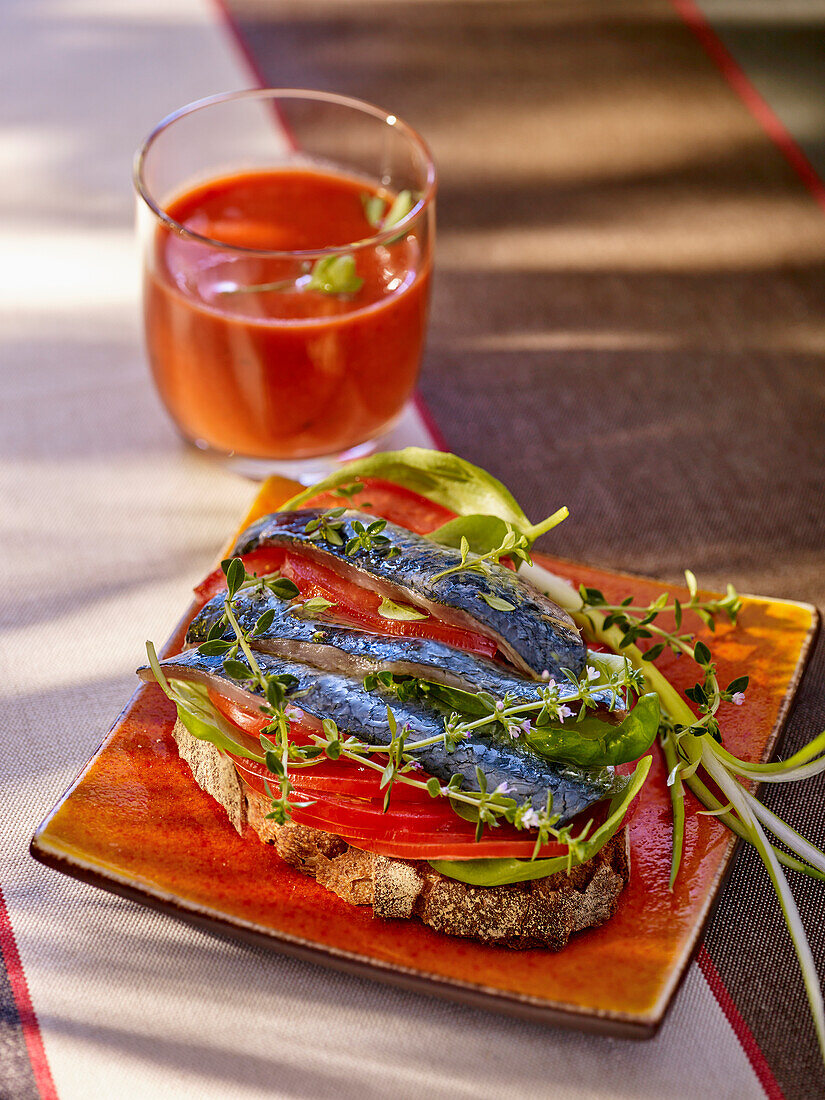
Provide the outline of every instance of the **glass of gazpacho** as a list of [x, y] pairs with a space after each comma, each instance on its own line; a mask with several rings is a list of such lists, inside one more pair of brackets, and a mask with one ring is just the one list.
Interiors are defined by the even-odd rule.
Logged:
[[143, 264], [146, 347], [153, 376], [163, 402], [182, 435], [195, 446], [224, 456], [252, 477], [277, 472], [305, 480], [317, 479], [335, 462], [367, 452], [394, 425], [412, 393], [419, 368], [426, 326], [435, 224], [435, 170], [428, 149], [416, 132], [395, 116], [361, 101], [321, 92], [265, 89], [220, 95], [186, 106], [161, 122], [137, 153], [135, 173]]

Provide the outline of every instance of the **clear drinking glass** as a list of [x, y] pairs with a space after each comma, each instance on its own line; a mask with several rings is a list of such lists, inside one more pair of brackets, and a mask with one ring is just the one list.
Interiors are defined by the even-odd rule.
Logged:
[[219, 454], [253, 477], [276, 472], [311, 482], [338, 462], [368, 452], [395, 423], [413, 390], [419, 369], [427, 320], [435, 224], [435, 170], [429, 150], [416, 132], [396, 117], [365, 102], [321, 92], [267, 89], [219, 95], [188, 105], [160, 122], [138, 152], [134, 172], [143, 263], [144, 313], [147, 355], [159, 394], [182, 435], [195, 446]]

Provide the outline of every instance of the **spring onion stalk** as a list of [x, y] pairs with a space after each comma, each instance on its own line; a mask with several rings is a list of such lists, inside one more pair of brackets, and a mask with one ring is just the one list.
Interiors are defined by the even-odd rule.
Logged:
[[[677, 735], [666, 734], [664, 739], [674, 823], [673, 854], [670, 883], [672, 888], [680, 866], [684, 840], [684, 796], [678, 779], [681, 768], [679, 756], [685, 761], [685, 785], [737, 835], [753, 844], [766, 868], [779, 901], [799, 963], [822, 1056], [825, 1060], [825, 1007], [814, 960], [797, 907], [781, 865], [783, 864], [820, 879], [825, 871], [825, 855], [762, 804], [740, 784], [737, 777], [759, 781], [793, 781], [825, 771], [825, 732], [786, 761], [757, 766], [738, 759], [709, 737], [683, 731]], [[619, 644], [626, 640], [617, 625], [606, 626], [606, 615], [588, 606], [585, 615], [583, 598], [570, 584], [539, 566], [524, 567], [529, 579], [571, 614], [588, 638], [620, 651], [632, 665], [643, 673], [647, 687], [658, 694], [662, 708], [672, 722], [685, 727], [695, 726], [696, 716], [674, 687], [634, 644]], [[729, 812], [694, 772], [700, 766], [715, 783], [733, 808]], [[763, 825], [805, 862], [799, 861], [774, 847], [767, 838]]]
[[757, 799], [745, 789], [745, 799], [755, 817], [777, 837], [782, 843], [796, 851], [825, 876], [825, 853], [808, 841]]
[[772, 848], [746, 797], [747, 793], [727, 771], [708, 745], [704, 744], [702, 748], [702, 765], [711, 777], [736, 808], [767, 870], [779, 900], [801, 969], [820, 1049], [825, 1057], [825, 1007], [814, 960], [793, 894]]
[[[750, 839], [747, 830], [738, 817], [731, 810], [731, 804], [723, 805], [702, 781], [695, 776], [686, 780], [686, 784], [693, 794], [706, 808], [705, 812], [712, 813], [735, 834], [746, 841]], [[820, 880], [825, 880], [825, 875], [813, 867], [778, 848], [774, 848], [775, 855], [783, 865], [798, 872]]]
[[718, 755], [734, 770], [738, 770], [743, 766], [762, 781], [774, 775], [784, 775], [793, 772], [798, 772], [812, 761], [817, 766], [815, 771], [805, 774], [816, 774], [820, 771], [825, 770], [825, 754], [817, 760], [813, 758], [825, 753], [825, 731], [786, 760], [767, 763], [758, 763], [742, 762], [733, 756], [720, 746], [716, 750]]
[[569, 517], [569, 511], [566, 506], [562, 506], [548, 518], [538, 524], [532, 525], [529, 531], [529, 536], [532, 541], [556, 527], [562, 522]]
[[764, 766], [752, 765], [748, 762], [737, 759], [723, 749], [717, 749], [717, 754], [724, 762], [730, 771], [742, 776], [759, 782], [778, 783], [793, 782], [806, 778], [812, 777], [825, 771], [825, 756], [821, 756], [807, 764], [803, 764], [784, 770], [783, 766], [788, 765], [791, 761], [784, 761], [776, 762], [777, 767], [771, 771], [766, 771]]
[[668, 770], [668, 784], [672, 807], [673, 817], [673, 850], [669, 883], [669, 890], [673, 890], [675, 882], [681, 862], [683, 851], [685, 820], [685, 808], [683, 784], [682, 777], [680, 773], [680, 760], [676, 747], [669, 737], [662, 737], [660, 741]]

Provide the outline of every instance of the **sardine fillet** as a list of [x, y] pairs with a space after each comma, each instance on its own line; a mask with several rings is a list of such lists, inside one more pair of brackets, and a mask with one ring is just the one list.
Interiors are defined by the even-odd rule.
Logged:
[[372, 906], [376, 918], [417, 919], [440, 932], [517, 949], [536, 947], [558, 950], [564, 947], [573, 933], [603, 924], [614, 914], [621, 893], [629, 879], [630, 868], [626, 829], [620, 830], [593, 859], [566, 872], [530, 882], [489, 888], [473, 887], [439, 874], [427, 862], [394, 859], [358, 850], [335, 835], [292, 823], [280, 826], [266, 819], [268, 800], [245, 786], [236, 774], [233, 780], [223, 765], [229, 761], [213, 744], [195, 739], [178, 720], [173, 732], [180, 752], [200, 787], [225, 807], [230, 821], [242, 832], [248, 825], [263, 842], [273, 845], [281, 858], [351, 904]]

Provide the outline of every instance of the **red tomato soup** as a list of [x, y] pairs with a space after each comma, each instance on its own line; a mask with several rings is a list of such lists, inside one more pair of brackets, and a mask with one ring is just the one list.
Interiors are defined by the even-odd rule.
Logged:
[[[361, 179], [314, 169], [302, 168], [251, 172], [214, 179], [178, 196], [165, 208], [171, 218], [193, 232], [230, 247], [217, 247], [158, 227], [146, 268], [144, 295], [149, 359], [160, 394], [183, 434], [199, 444], [252, 457], [292, 459], [339, 452], [373, 437], [391, 424], [412, 392], [420, 361], [427, 316], [430, 269], [428, 228], [423, 218], [403, 237], [385, 245], [352, 249], [357, 275], [364, 282], [357, 292], [339, 296], [305, 287], [311, 262], [232, 249], [288, 252], [344, 246], [376, 235], [366, 218], [363, 199], [380, 193], [389, 203], [394, 195], [376, 190]], [[246, 292], [240, 288], [282, 282], [285, 288]]]

